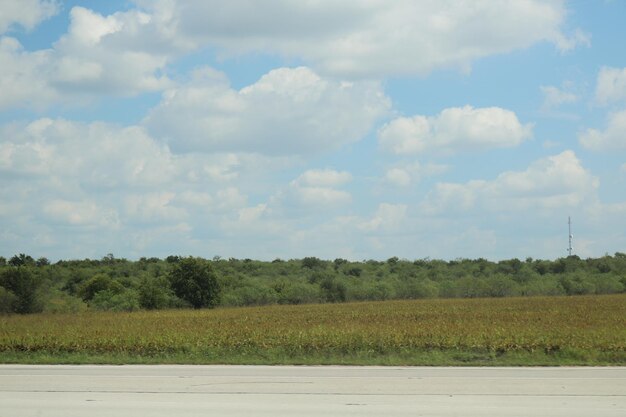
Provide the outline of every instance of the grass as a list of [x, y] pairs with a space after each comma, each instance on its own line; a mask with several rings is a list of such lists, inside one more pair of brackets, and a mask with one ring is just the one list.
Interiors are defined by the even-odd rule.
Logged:
[[186, 310], [125, 313], [92, 313], [68, 315], [37, 315], [0, 317], [0, 363], [100, 363], [277, 364], [434, 365], [626, 365], [626, 294], [605, 296], [395, 301], [297, 306], [278, 306], [190, 311]]

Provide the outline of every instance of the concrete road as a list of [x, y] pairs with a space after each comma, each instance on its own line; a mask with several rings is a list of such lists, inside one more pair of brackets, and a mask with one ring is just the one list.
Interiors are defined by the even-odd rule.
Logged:
[[10, 417], [181, 416], [247, 416], [325, 416], [451, 416], [502, 417], [513, 416], [626, 417], [626, 368], [470, 368], [386, 367], [192, 366], [44, 366], [0, 365], [0, 417]]

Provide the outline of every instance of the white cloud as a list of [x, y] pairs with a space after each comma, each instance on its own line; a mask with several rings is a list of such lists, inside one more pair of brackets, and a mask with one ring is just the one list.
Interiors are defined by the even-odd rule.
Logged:
[[187, 218], [188, 212], [221, 214], [246, 206], [247, 196], [235, 185], [240, 179], [252, 189], [258, 191], [257, 181], [264, 183], [263, 173], [272, 169], [270, 160], [230, 154], [194, 155], [172, 155], [167, 147], [150, 138], [141, 127], [119, 127], [102, 123], [87, 124], [62, 120], [41, 119], [26, 125], [15, 124], [0, 128], [0, 137], [9, 139], [0, 143], [0, 181], [9, 182], [12, 192], [22, 189], [31, 194], [15, 195], [20, 204], [5, 208], [18, 212], [26, 206], [35, 207], [40, 199], [81, 196], [90, 196], [97, 201], [103, 199], [109, 204], [109, 195], [114, 195], [119, 212], [133, 223], [152, 222], [158, 219], [179, 220]]
[[599, 151], [603, 150], [620, 149], [626, 149], [626, 110], [622, 110], [622, 111], [610, 114], [608, 118], [607, 128], [603, 131], [595, 129], [588, 129], [579, 135], [579, 141], [582, 146], [588, 149]]
[[599, 184], [598, 180], [582, 167], [580, 161], [572, 151], [565, 151], [560, 154], [536, 161], [524, 171], [519, 172], [511, 171], [502, 173], [495, 179], [490, 181], [480, 180], [473, 180], [463, 184], [455, 183], [438, 183], [423, 204], [423, 208], [430, 213], [465, 212], [474, 209], [480, 209], [505, 213], [510, 211], [531, 210], [535, 209], [546, 210], [568, 207], [579, 207], [583, 202], [593, 200]]
[[42, 21], [55, 15], [59, 9], [58, 2], [53, 0], [2, 0], [0, 15], [0, 34], [9, 30], [15, 25], [19, 25], [28, 30], [32, 29]]
[[42, 51], [31, 53], [25, 51], [16, 39], [8, 37], [0, 37], [0, 83], [0, 110], [14, 106], [40, 108], [58, 98], [57, 92], [50, 86], [46, 77], [47, 67], [51, 61], [51, 51]]
[[553, 86], [541, 86], [540, 88], [542, 93], [544, 94], [544, 102], [541, 109], [548, 111], [556, 108], [564, 104], [574, 103], [578, 100], [578, 96], [574, 93], [563, 90]]
[[626, 99], [626, 68], [619, 69], [621, 68], [603, 67], [598, 74], [595, 97], [596, 102], [603, 105]]
[[412, 180], [410, 173], [406, 170], [401, 168], [392, 168], [387, 171], [385, 175], [386, 180], [393, 185], [403, 187], [407, 186], [411, 184]]
[[399, 187], [405, 187], [418, 182], [424, 177], [441, 174], [447, 170], [447, 166], [438, 164], [421, 164], [416, 162], [414, 163], [401, 165], [391, 168], [386, 171], [384, 179], [386, 183]]
[[[167, 147], [148, 136], [144, 129], [136, 126], [122, 127], [99, 122], [85, 123], [43, 118], [28, 124], [16, 123], [0, 127], [0, 226], [7, 236], [12, 235], [11, 246], [23, 242], [31, 248], [45, 248], [45, 256], [95, 256], [110, 252], [117, 253], [121, 250], [127, 253], [145, 256], [144, 250], [166, 250], [159, 255], [168, 254], [173, 244], [183, 252], [202, 245], [194, 240], [193, 234], [214, 236], [227, 219], [247, 204], [247, 195], [238, 186], [242, 184], [258, 193], [265, 193], [268, 187], [266, 173], [276, 169], [270, 160], [246, 155], [221, 154], [201, 155], [172, 155]], [[63, 241], [73, 241], [72, 245], [56, 244], [45, 236], [62, 236]], [[164, 236], [172, 237], [166, 244], [158, 240]]]
[[359, 229], [365, 232], [380, 232], [384, 233], [396, 231], [401, 227], [406, 217], [408, 205], [400, 204], [381, 203], [372, 217], [361, 222], [358, 226]]
[[430, 2], [420, 2], [405, 0], [390, 2], [382, 0], [294, 2], [286, 0], [276, 0], [264, 3], [263, 7], [250, 7], [250, 2], [239, 0], [226, 2], [199, 0], [187, 0], [178, 2], [168, 1], [151, 2], [139, 1], [151, 13], [170, 17], [163, 23], [188, 43], [217, 45], [227, 55], [259, 51], [301, 58], [319, 71], [344, 76], [382, 76], [394, 74], [425, 74], [437, 68], [454, 67], [466, 70], [474, 60], [488, 55], [504, 53], [545, 41], [551, 42], [564, 51], [589, 42], [588, 36], [576, 29], [571, 37], [561, 31], [566, 17], [566, 9], [564, 0], [547, 2], [536, 0], [458, 2], [453, 0]]
[[295, 180], [295, 183], [306, 186], [315, 186], [330, 187], [342, 185], [352, 180], [352, 175], [346, 171], [338, 171], [330, 169], [325, 169], [321, 170], [313, 169], [305, 172]]
[[345, 184], [351, 181], [352, 177], [350, 173], [345, 171], [338, 171], [330, 169], [318, 170], [315, 169], [306, 171], [291, 183], [287, 194], [279, 197], [288, 201], [291, 199], [295, 200], [298, 205], [308, 207], [333, 206], [349, 204], [352, 200], [350, 193], [342, 190], [338, 190], [334, 188]]
[[71, 92], [78, 95], [88, 93], [131, 95], [141, 92], [161, 90], [169, 85], [169, 78], [157, 73], [163, 69], [174, 52], [169, 50], [159, 50], [150, 45], [161, 38], [157, 37], [150, 42], [144, 37], [153, 32], [154, 21], [150, 15], [133, 10], [103, 16], [83, 7], [74, 7], [70, 12], [71, 22], [68, 32], [54, 46], [54, 54], [50, 82], [55, 88], [66, 93]]
[[29, 107], [42, 108], [58, 102], [75, 105], [94, 97], [110, 95], [130, 96], [149, 91], [159, 91], [171, 85], [169, 78], [163, 74], [167, 65], [181, 49], [163, 38], [157, 28], [159, 22], [155, 18], [135, 10], [104, 16], [82, 7], [75, 7], [71, 10], [69, 31], [53, 44], [53, 48], [33, 52], [24, 50], [16, 39], [5, 37], [0, 38], [0, 86], [3, 92], [0, 102], [0, 109], [11, 107]]
[[571, 36], [565, 36], [561, 33], [556, 34], [552, 40], [561, 52], [567, 52], [579, 46], [591, 47], [591, 36], [589, 33], [585, 32], [580, 29], [576, 29]]
[[311, 206], [331, 206], [349, 204], [352, 200], [351, 196], [348, 192], [325, 187], [299, 187], [297, 190], [297, 194], [300, 204]]
[[186, 210], [176, 207], [172, 204], [176, 194], [172, 192], [154, 192], [145, 194], [132, 194], [125, 197], [125, 209], [128, 219], [136, 223], [154, 223], [185, 220], [186, 215]]
[[238, 209], [244, 206], [247, 202], [247, 197], [240, 192], [240, 190], [234, 187], [227, 187], [229, 188], [219, 189], [216, 194], [216, 203], [215, 207], [221, 211], [230, 211]]
[[97, 122], [89, 124], [43, 118], [24, 126], [18, 124], [6, 126], [0, 130], [5, 138], [11, 138], [0, 143], [0, 170], [18, 175], [38, 175], [50, 179], [54, 178], [67, 179], [90, 186], [104, 188], [114, 188], [122, 186], [153, 186], [169, 182], [177, 175], [178, 163], [166, 147], [157, 143], [138, 127], [130, 127], [122, 128]]
[[397, 154], [413, 154], [431, 151], [436, 151], [444, 153], [452, 153], [465, 150], [476, 150], [516, 146], [526, 139], [532, 136], [532, 124], [522, 125], [513, 111], [497, 107], [481, 108], [474, 108], [470, 106], [444, 109], [439, 115], [431, 117], [419, 115], [412, 117], [400, 117], [384, 125], [378, 132], [379, 141], [382, 147]]
[[360, 140], [371, 129], [374, 122], [387, 113], [390, 107], [389, 99], [385, 96], [379, 83], [366, 82], [344, 83], [321, 78], [307, 67], [274, 69], [255, 83], [238, 91], [231, 89], [223, 75], [208, 69], [196, 72], [192, 81], [187, 85], [166, 91], [162, 101], [146, 118], [145, 124], [153, 135], [166, 139], [174, 150], [190, 152], [240, 151], [274, 155], [306, 154], [334, 149], [346, 144]]
[[[570, 39], [560, 31], [566, 16], [564, 2], [560, 0], [548, 3], [537, 0], [520, 0], [507, 2], [485, 1], [472, 6], [450, 0], [438, 2], [416, 2], [405, 0], [389, 3], [383, 0], [342, 2], [326, 1], [307, 3], [273, 0], [259, 9], [242, 0], [225, 2], [193, 0], [185, 1], [162, 0], [158, 1], [138, 1], [142, 8], [102, 15], [84, 7], [73, 7], [70, 11], [70, 25], [67, 32], [49, 50], [23, 51], [16, 40], [7, 38], [0, 49], [2, 90], [0, 109], [13, 106], [41, 108], [60, 102], [74, 106], [101, 96], [128, 96], [169, 88], [173, 85], [167, 74], [168, 66], [178, 56], [203, 48], [217, 48], [225, 56], [246, 53], [276, 53], [304, 61], [321, 74], [330, 74], [344, 78], [378, 78], [396, 74], [425, 74], [435, 69], [451, 67], [467, 70], [474, 60], [489, 55], [508, 52], [544, 41], [552, 42], [563, 50], [585, 41], [578, 31]], [[58, 11], [57, 2], [29, 0], [5, 0], [0, 21], [0, 33], [16, 23], [29, 28]], [[280, 92], [271, 76], [268, 80], [269, 92], [261, 82], [249, 92], [257, 97]], [[303, 87], [301, 79], [295, 79], [296, 88]], [[359, 83], [351, 93], [363, 88]]]
[[119, 220], [117, 210], [102, 207], [94, 201], [72, 201], [60, 199], [55, 199], [45, 203], [43, 207], [43, 212], [52, 220], [67, 224], [72, 226], [76, 226], [92, 228], [110, 227], [119, 228]]

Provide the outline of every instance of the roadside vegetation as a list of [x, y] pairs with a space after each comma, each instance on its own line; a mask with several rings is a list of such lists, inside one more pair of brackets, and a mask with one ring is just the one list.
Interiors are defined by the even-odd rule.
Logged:
[[133, 262], [108, 255], [98, 260], [62, 260], [54, 263], [22, 254], [0, 259], [0, 363], [193, 363], [479, 365], [557, 365], [626, 364], [626, 254], [618, 254], [587, 260], [575, 256], [553, 260], [514, 259], [497, 262], [463, 259], [448, 261], [424, 259], [351, 262], [343, 259], [328, 261], [312, 257], [268, 262], [249, 260], [169, 256], [165, 259], [145, 258]]
[[0, 362], [43, 363], [211, 363], [290, 364], [501, 365], [580, 365], [605, 364], [626, 365], [626, 294], [596, 296], [413, 300], [236, 308], [126, 312], [88, 312], [84, 314], [37, 314], [0, 317]]
[[55, 313], [78, 313], [88, 311], [126, 311], [192, 308], [307, 304], [420, 299], [619, 294], [626, 292], [626, 254], [617, 252], [613, 256], [585, 259], [574, 256], [555, 260], [513, 259], [494, 262], [483, 259], [461, 259], [449, 261], [424, 259], [410, 260], [391, 258], [384, 261], [369, 260], [353, 262], [344, 259], [322, 260], [314, 257], [266, 262], [247, 259], [211, 259], [171, 256], [164, 259], [144, 258], [134, 261], [116, 258], [111, 254], [97, 260], [62, 260], [51, 264], [46, 258], [35, 259], [22, 253], [7, 259], [0, 256], [0, 314]]

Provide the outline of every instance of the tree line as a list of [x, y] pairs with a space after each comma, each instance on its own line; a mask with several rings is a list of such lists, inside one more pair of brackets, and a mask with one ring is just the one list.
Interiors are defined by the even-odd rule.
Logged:
[[109, 254], [100, 259], [64, 260], [52, 263], [46, 258], [34, 258], [23, 253], [9, 258], [0, 257], [0, 314], [46, 312], [61, 313], [97, 310], [131, 311], [143, 309], [201, 308], [282, 304], [327, 303], [397, 299], [497, 297], [602, 294], [626, 292], [626, 254], [618, 252], [611, 256], [582, 259], [576, 255], [554, 260], [512, 259], [495, 262], [484, 259], [458, 259], [449, 261], [428, 259], [409, 260], [393, 257], [384, 261], [370, 260], [355, 262], [340, 258], [331, 261], [309, 256], [301, 259], [263, 261], [215, 257], [210, 260], [193, 257], [141, 258], [135, 261], [119, 258]]

